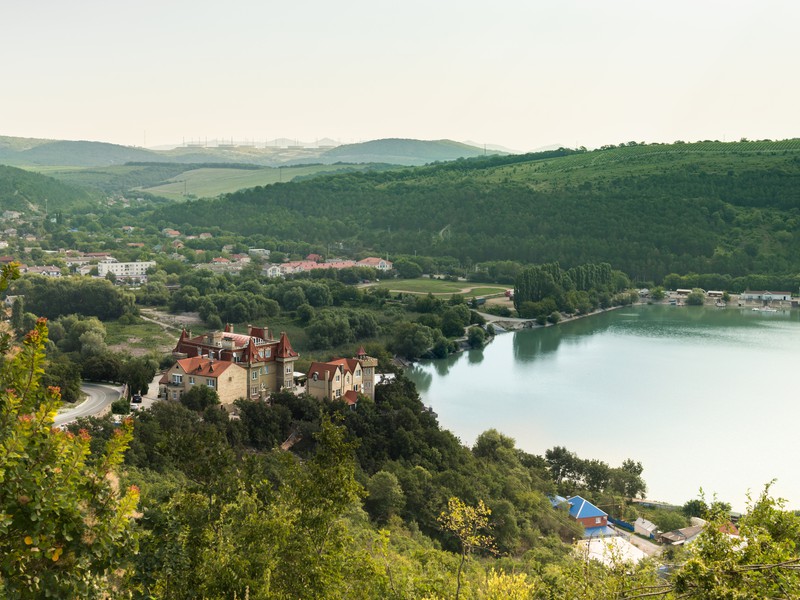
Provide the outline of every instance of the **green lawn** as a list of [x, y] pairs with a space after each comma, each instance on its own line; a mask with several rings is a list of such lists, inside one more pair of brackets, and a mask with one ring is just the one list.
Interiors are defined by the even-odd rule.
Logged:
[[503, 294], [508, 287], [502, 286], [489, 286], [476, 284], [469, 282], [459, 282], [431, 279], [412, 279], [408, 280], [388, 280], [379, 282], [374, 286], [395, 292], [450, 295], [456, 293], [462, 293], [466, 297], [483, 296]]

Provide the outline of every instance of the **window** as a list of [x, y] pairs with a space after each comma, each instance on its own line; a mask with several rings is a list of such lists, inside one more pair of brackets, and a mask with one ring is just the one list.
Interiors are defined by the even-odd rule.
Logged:
[[339, 382], [340, 380], [340, 375], [337, 374], [335, 378], [335, 381]]
[[600, 517], [596, 517], [595, 520], [595, 524], [601, 524], [602, 520]]
[[335, 397], [338, 398], [341, 396], [341, 390], [339, 389], [338, 388], [335, 392]]
[[287, 375], [288, 374], [292, 374], [292, 366], [287, 366], [285, 371]]
[[269, 372], [268, 366], [264, 365], [266, 366], [262, 367], [264, 376], [265, 374], [266, 376]]
[[371, 382], [365, 382], [364, 387], [365, 385], [365, 389], [369, 390], [371, 387]]
[[211, 378], [208, 378], [206, 381], [207, 386], [211, 388], [214, 388], [215, 386], [215, 380]]
[[195, 381], [194, 377], [190, 376], [189, 379], [189, 383], [190, 385], [194, 385]]
[[358, 377], [362, 376], [361, 375], [361, 370], [359, 369], [358, 368], [355, 372], [355, 376]]
[[271, 350], [272, 349], [268, 348], [264, 351], [264, 355], [267, 359], [268, 358], [271, 356]]
[[256, 380], [258, 377], [258, 368], [251, 373], [251, 378], [252, 380]]
[[182, 374], [177, 374], [177, 373], [172, 375], [172, 383], [177, 385], [182, 383]]
[[253, 386], [251, 386], [251, 395], [254, 396], [258, 395], [259, 389], [257, 385]]
[[353, 386], [353, 390], [357, 392], [359, 391], [359, 386], [360, 385], [356, 384], [354, 385]]

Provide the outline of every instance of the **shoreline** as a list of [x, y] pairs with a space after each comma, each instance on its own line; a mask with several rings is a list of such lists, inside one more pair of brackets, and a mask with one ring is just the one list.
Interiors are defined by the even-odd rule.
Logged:
[[[599, 309], [588, 313], [566, 317], [562, 317], [557, 323], [546, 323], [542, 325], [538, 324], [535, 318], [530, 319], [510, 317], [501, 317], [487, 313], [478, 312], [486, 320], [486, 324], [496, 325], [506, 331], [517, 331], [525, 329], [542, 328], [557, 326], [561, 324], [623, 308], [627, 306], [620, 305], [611, 307], [604, 309]], [[628, 307], [633, 307], [633, 304]]]

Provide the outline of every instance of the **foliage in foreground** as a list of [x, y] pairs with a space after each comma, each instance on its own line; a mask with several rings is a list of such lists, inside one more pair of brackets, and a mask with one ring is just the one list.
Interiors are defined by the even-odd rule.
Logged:
[[[90, 438], [85, 429], [76, 435], [54, 427], [54, 418], [60, 403], [59, 389], [41, 385], [47, 332], [46, 321], [40, 320], [24, 340], [22, 347], [10, 353], [8, 345], [9, 337], [5, 336], [2, 352], [5, 356], [0, 373], [0, 589], [7, 598], [52, 597], [99, 597], [114, 586], [115, 570], [125, 559], [125, 554], [136, 549], [130, 522], [138, 500], [138, 490], [133, 487], [121, 493], [114, 473], [132, 436], [132, 422], [127, 422], [110, 437], [103, 453], [90, 456]], [[12, 270], [4, 270], [0, 284], [1, 289], [13, 275]]]

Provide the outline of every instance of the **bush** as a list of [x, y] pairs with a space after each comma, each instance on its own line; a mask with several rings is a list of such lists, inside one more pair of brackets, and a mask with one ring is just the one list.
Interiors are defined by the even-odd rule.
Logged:
[[117, 414], [124, 415], [130, 413], [130, 406], [127, 398], [123, 397], [116, 401], [111, 404], [111, 410], [112, 414]]
[[483, 329], [479, 327], [470, 327], [468, 331], [468, 342], [471, 348], [478, 348], [483, 346], [485, 342], [486, 335]]

